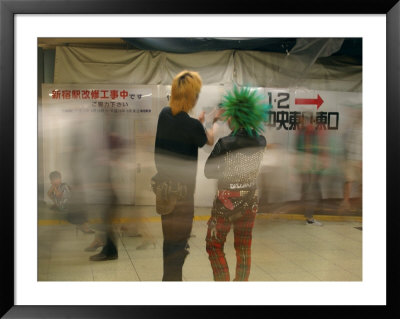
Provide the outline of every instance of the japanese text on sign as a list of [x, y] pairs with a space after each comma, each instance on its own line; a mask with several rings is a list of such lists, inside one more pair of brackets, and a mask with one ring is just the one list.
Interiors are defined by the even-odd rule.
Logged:
[[57, 100], [71, 100], [69, 99], [78, 100], [85, 100], [92, 99], [90, 100], [105, 99], [109, 99], [114, 100], [120, 98], [125, 99], [136, 100], [141, 100], [144, 94], [132, 93], [129, 92], [124, 89], [123, 90], [111, 89], [112, 90], [97, 89], [87, 90], [89, 89], [75, 90], [65, 90], [53, 89], [51, 95], [52, 99]]
[[313, 114], [309, 112], [302, 112], [294, 111], [290, 112], [286, 111], [268, 111], [269, 115], [268, 122], [265, 124], [269, 127], [276, 127], [278, 131], [283, 128], [283, 129], [288, 130], [295, 130], [300, 128], [301, 120], [304, 115], [308, 114], [311, 118], [312, 123], [315, 123], [315, 128], [318, 130], [338, 130], [339, 126], [339, 112], [316, 112], [315, 119]]

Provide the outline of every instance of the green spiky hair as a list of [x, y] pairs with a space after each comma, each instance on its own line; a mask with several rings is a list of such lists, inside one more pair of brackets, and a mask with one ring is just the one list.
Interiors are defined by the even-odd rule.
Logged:
[[248, 87], [243, 87], [239, 89], [236, 85], [233, 89], [224, 96], [220, 107], [225, 110], [222, 116], [226, 120], [230, 117], [233, 130], [233, 135], [235, 135], [240, 128], [244, 128], [251, 137], [253, 134], [253, 129], [257, 135], [263, 131], [264, 131], [263, 122], [268, 121], [268, 112], [272, 105], [262, 103], [263, 97], [254, 90], [253, 91]]

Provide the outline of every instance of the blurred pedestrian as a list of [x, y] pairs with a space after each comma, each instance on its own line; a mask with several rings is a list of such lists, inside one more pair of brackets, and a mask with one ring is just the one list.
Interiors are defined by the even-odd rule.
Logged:
[[295, 165], [301, 180], [301, 202], [307, 226], [308, 225], [322, 226], [323, 224], [314, 218], [314, 214], [321, 208], [322, 200], [321, 177], [327, 165], [328, 156], [326, 150], [325, 133], [323, 129], [315, 125], [315, 121], [312, 115], [304, 112], [300, 119], [299, 129], [297, 130], [296, 145], [297, 152], [296, 163]]
[[111, 180], [111, 165], [110, 114], [97, 112], [89, 113], [82, 113], [71, 122], [70, 133], [71, 146], [68, 158], [72, 173], [72, 184], [78, 196], [75, 196], [74, 205], [78, 206], [83, 208], [100, 219], [100, 222], [94, 226], [96, 232], [94, 241], [84, 250], [89, 251], [93, 251], [99, 247], [103, 247], [99, 253], [89, 257], [90, 261], [100, 261], [118, 259], [117, 238], [112, 224], [115, 217], [115, 213], [116, 195]]
[[343, 200], [339, 208], [339, 214], [351, 210], [350, 196], [354, 184], [358, 184], [360, 196], [362, 198], [362, 112], [360, 107], [351, 111], [351, 123], [348, 127], [344, 135], [344, 176], [345, 179], [343, 189]]

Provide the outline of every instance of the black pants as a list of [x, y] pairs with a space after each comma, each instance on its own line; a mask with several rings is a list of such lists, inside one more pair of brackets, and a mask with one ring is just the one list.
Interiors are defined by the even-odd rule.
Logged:
[[194, 214], [194, 195], [190, 192], [186, 198], [178, 203], [172, 213], [162, 216], [162, 228], [164, 240], [163, 243], [163, 281], [182, 281], [182, 270], [185, 259], [189, 252], [188, 241], [191, 233]]
[[102, 223], [96, 227], [98, 230], [105, 233], [106, 241], [101, 251], [103, 253], [106, 255], [118, 255], [117, 237], [115, 232], [113, 228], [113, 220], [116, 216], [116, 207], [115, 209], [117, 199], [114, 190], [110, 187], [109, 191], [105, 193], [105, 198], [107, 199], [100, 209], [100, 213], [102, 217]]

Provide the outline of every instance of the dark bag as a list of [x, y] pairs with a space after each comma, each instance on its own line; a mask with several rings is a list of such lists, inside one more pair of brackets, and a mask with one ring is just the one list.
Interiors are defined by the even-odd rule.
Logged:
[[152, 189], [156, 196], [156, 210], [158, 214], [163, 215], [170, 214], [176, 206], [177, 202], [185, 198], [187, 194], [187, 186], [181, 182], [169, 180], [161, 180], [153, 176], [151, 180], [151, 185]]

